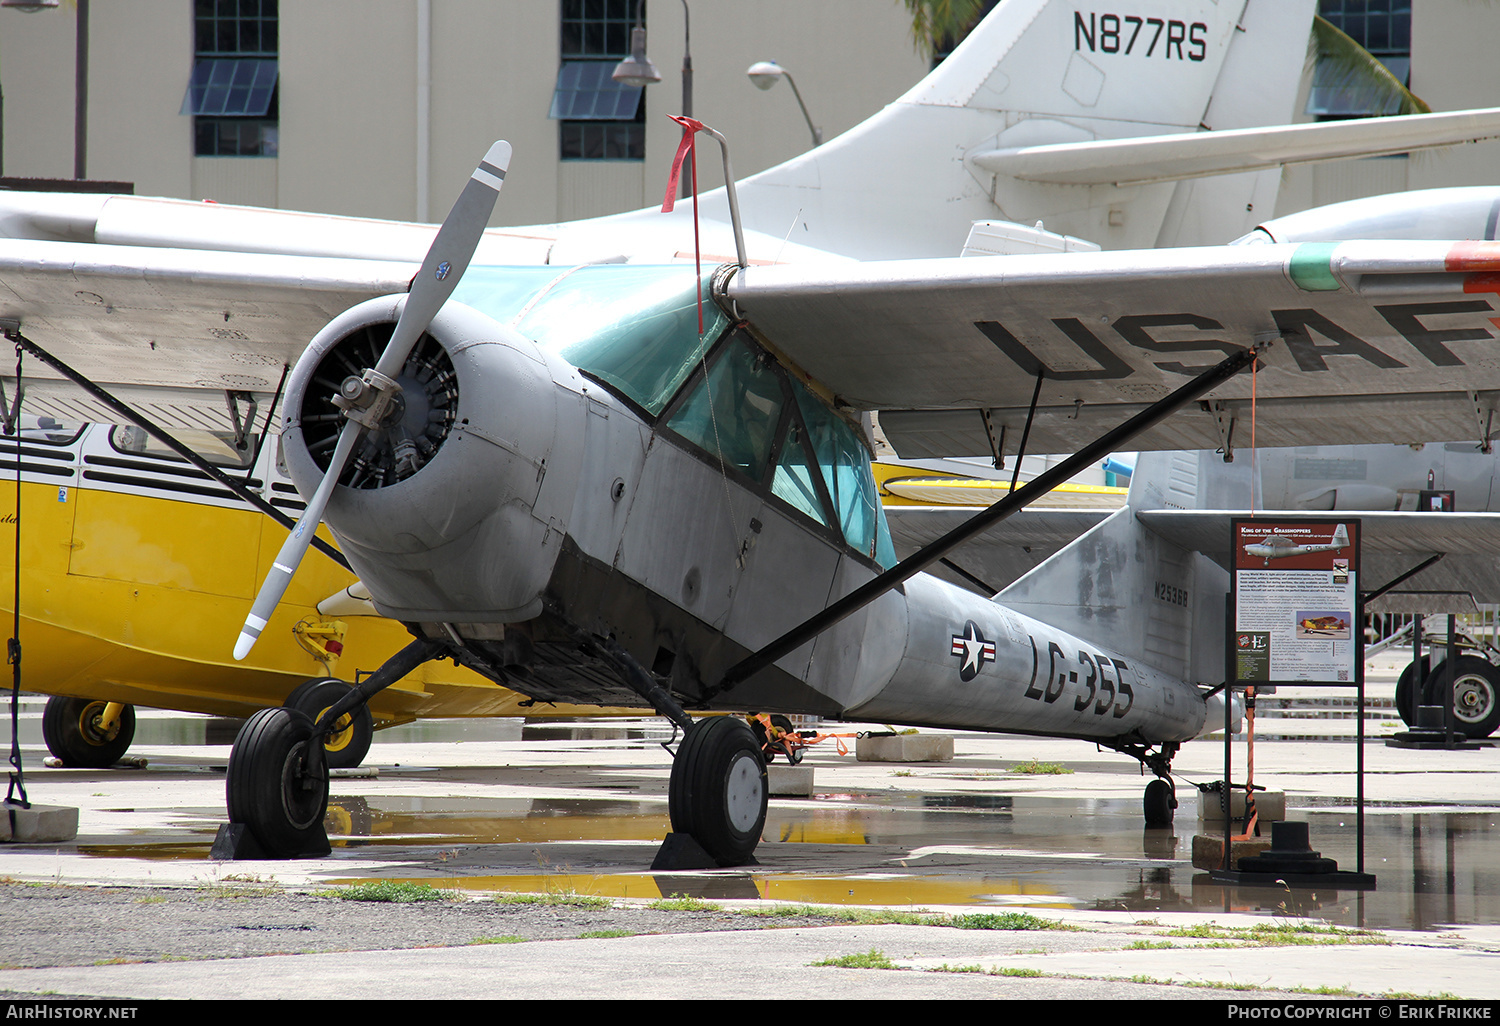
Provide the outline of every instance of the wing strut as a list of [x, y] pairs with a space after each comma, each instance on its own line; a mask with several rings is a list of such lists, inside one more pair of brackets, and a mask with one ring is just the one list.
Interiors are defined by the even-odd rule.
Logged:
[[1235, 353], [1060, 463], [891, 568], [727, 670], [718, 684], [705, 690], [704, 701], [741, 683], [939, 560], [953, 550], [1011, 515], [1112, 451], [1127, 447], [1129, 441], [1253, 364], [1274, 337]]
[[[93, 382], [22, 334], [18, 321], [0, 321], [0, 333], [43, 361], [82, 389], [120, 415], [123, 419], [140, 427], [172, 451], [235, 495], [289, 530], [295, 526], [295, 522], [282, 511], [249, 489], [244, 483], [226, 474], [126, 403]], [[345, 569], [354, 572], [345, 558], [336, 548], [316, 538], [313, 545]], [[272, 415], [268, 411], [267, 424]]]

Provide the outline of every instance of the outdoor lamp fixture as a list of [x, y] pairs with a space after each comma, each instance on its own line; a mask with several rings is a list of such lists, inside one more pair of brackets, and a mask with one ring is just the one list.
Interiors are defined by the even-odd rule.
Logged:
[[814, 147], [822, 145], [822, 130], [814, 126], [796, 83], [791, 74], [773, 61], [762, 61], [752, 65], [746, 72], [754, 86], [762, 90], [770, 90], [783, 76], [789, 82], [811, 133]]
[[617, 64], [611, 76], [614, 81], [627, 85], [642, 87], [660, 82], [662, 76], [646, 54], [646, 31], [644, 27], [637, 27], [632, 30], [631, 41], [631, 56]]

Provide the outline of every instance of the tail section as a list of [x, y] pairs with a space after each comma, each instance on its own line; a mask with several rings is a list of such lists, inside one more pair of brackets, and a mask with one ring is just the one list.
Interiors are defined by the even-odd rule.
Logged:
[[[1286, 123], [1290, 119], [1309, 37], [1314, 0], [1139, 0], [1123, 8], [1083, 0], [1004, 0], [933, 73], [876, 116], [820, 148], [740, 183], [740, 199], [749, 227], [781, 238], [796, 219], [796, 241], [864, 259], [959, 255], [972, 221], [998, 218], [1030, 224], [1041, 218], [1049, 229], [1097, 241], [1109, 248], [1149, 248], [1162, 239], [1177, 244], [1226, 241], [1246, 232], [1272, 208], [1276, 177], [1232, 176], [1238, 184], [1062, 185], [1027, 181], [975, 161], [977, 157], [1019, 148]], [[1230, 225], [1210, 214], [1228, 204], [1237, 212]]]
[[1114, 648], [1164, 672], [1195, 683], [1223, 681], [1225, 600], [1230, 584], [1228, 573], [1203, 555], [1177, 545], [1145, 528], [1135, 519], [1134, 510], [1152, 508], [1201, 508], [1205, 490], [1213, 490], [1212, 463], [1191, 452], [1142, 453], [1136, 466], [1126, 507], [1082, 536], [995, 597], [999, 603], [1085, 638], [1107, 639]]

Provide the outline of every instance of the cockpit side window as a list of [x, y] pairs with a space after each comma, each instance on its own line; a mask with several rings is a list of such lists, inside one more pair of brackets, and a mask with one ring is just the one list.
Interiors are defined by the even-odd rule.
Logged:
[[870, 466], [870, 453], [855, 430], [758, 347], [739, 336], [728, 339], [711, 357], [707, 373], [698, 377], [669, 411], [665, 427], [764, 488], [768, 483], [770, 494], [829, 530], [858, 552], [887, 568], [895, 564], [896, 558]]
[[[178, 440], [213, 465], [228, 468], [247, 469], [253, 463], [256, 451], [254, 444], [249, 444], [243, 449], [237, 448], [232, 432], [183, 429], [173, 433]], [[184, 462], [181, 457], [136, 425], [117, 425], [112, 429], [109, 437], [111, 445], [120, 453], [128, 455], [139, 455], [176, 462]]]
[[853, 428], [815, 398], [803, 386], [794, 383], [793, 389], [837, 517], [837, 523], [849, 545], [885, 566], [895, 565], [894, 553], [870, 465], [870, 455]]
[[18, 418], [16, 433], [7, 433], [0, 429], [0, 437], [9, 438], [19, 437], [20, 441], [37, 444], [65, 446], [75, 441], [82, 432], [86, 424], [73, 422], [61, 422], [49, 416], [24, 414]]
[[779, 369], [767, 358], [751, 351], [743, 341], [732, 340], [668, 421], [669, 428], [719, 459], [725, 466], [735, 468], [758, 483], [764, 480], [781, 423], [785, 397]]

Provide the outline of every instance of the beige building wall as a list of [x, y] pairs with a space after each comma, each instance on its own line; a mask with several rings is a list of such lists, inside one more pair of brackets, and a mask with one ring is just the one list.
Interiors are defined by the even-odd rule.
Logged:
[[[91, 4], [88, 172], [91, 178], [135, 182], [136, 192], [398, 219], [440, 220], [490, 140], [506, 137], [515, 147], [512, 169], [493, 224], [531, 224], [595, 216], [659, 203], [680, 132], [664, 115], [680, 111], [684, 16], [682, 0], [649, 0], [649, 51], [664, 80], [646, 90], [648, 143], [644, 162], [560, 162], [557, 123], [547, 119], [558, 63], [559, 7], [550, 0], [282, 0], [280, 36], [280, 155], [276, 158], [193, 158], [191, 118], [178, 114], [192, 66], [192, 0], [96, 0]], [[751, 62], [774, 58], [795, 75], [814, 120], [831, 139], [899, 96], [927, 70], [910, 41], [905, 7], [896, 0], [691, 0], [695, 115], [731, 138], [735, 173], [741, 178], [803, 152], [812, 142], [790, 87], [756, 90], [744, 74]], [[4, 175], [71, 178], [73, 162], [74, 7], [34, 13], [0, 8], [0, 89], [4, 90]], [[1466, 0], [1422, 0], [1413, 14], [1412, 88], [1438, 111], [1500, 104], [1500, 67], [1489, 52], [1500, 33], [1500, 4]], [[1500, 144], [1483, 144], [1412, 156], [1289, 168], [1284, 174], [1278, 213], [1380, 192], [1458, 184], [1494, 184], [1500, 175]], [[426, 188], [421, 190], [418, 25], [423, 11], [431, 12], [431, 88], [426, 113]], [[705, 189], [723, 181], [717, 153], [705, 147], [699, 167]]]
[[[651, 0], [649, 53], [664, 81], [647, 89], [647, 148], [644, 162], [563, 162], [558, 159], [558, 126], [547, 118], [559, 62], [559, 5], [551, 0], [285, 0], [280, 6], [279, 157], [193, 158], [192, 119], [179, 114], [193, 62], [191, 0], [107, 0], [90, 4], [89, 177], [133, 182], [140, 193], [409, 220], [419, 216], [419, 18], [430, 11], [431, 65], [425, 213], [440, 220], [488, 144], [498, 137], [511, 140], [516, 153], [494, 224], [544, 223], [607, 214], [660, 202], [680, 131], [665, 115], [680, 112], [685, 13], [680, 1]], [[737, 176], [764, 169], [808, 148], [811, 138], [789, 87], [757, 91], [744, 73], [755, 60], [776, 59], [793, 73], [826, 139], [854, 125], [919, 81], [927, 67], [911, 44], [904, 7], [893, 0], [691, 0], [695, 114], [730, 137]], [[5, 175], [67, 179], [72, 173], [74, 11], [67, 7], [32, 14], [0, 8], [0, 86], [5, 92]], [[723, 181], [717, 157], [699, 162], [705, 189]]]

